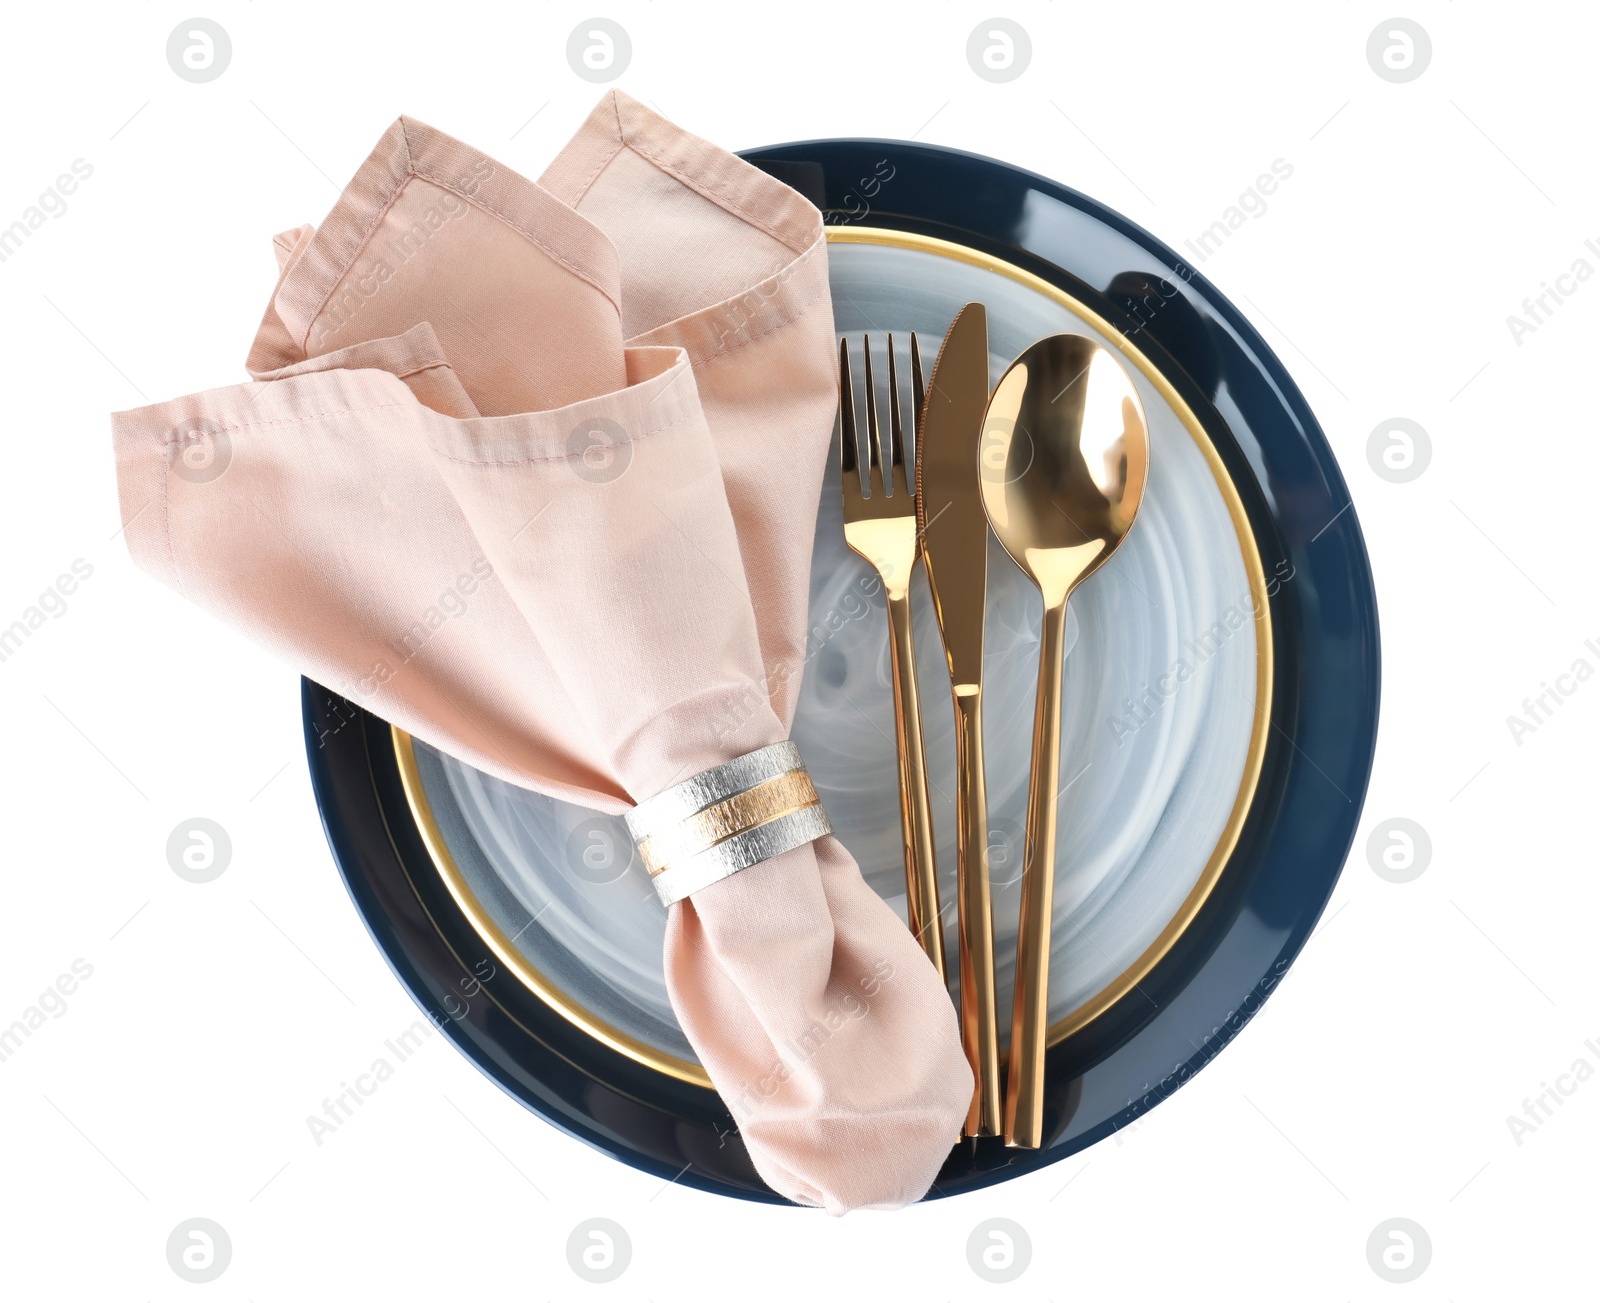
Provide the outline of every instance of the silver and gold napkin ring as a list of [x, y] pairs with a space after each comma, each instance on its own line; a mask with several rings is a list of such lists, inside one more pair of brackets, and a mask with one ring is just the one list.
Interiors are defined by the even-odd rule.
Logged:
[[641, 803], [625, 816], [632, 837], [662, 903], [668, 906], [719, 880], [834, 831], [794, 742], [786, 741], [756, 750], [692, 777]]

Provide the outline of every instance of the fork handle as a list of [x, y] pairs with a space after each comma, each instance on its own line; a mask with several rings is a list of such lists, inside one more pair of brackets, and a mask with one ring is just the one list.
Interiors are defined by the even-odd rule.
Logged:
[[975, 1088], [964, 1131], [967, 1136], [995, 1136], [1003, 1133], [996, 1004], [996, 975], [988, 857], [987, 802], [983, 755], [981, 687], [973, 683], [954, 686], [957, 752], [957, 883], [959, 914], [960, 1023], [963, 1046], [975, 1078]]
[[914, 661], [909, 594], [890, 591], [887, 601], [891, 632], [890, 651], [900, 787], [901, 830], [906, 874], [909, 926], [943, 982], [946, 978], [942, 923], [939, 902], [929, 792], [920, 719], [921, 714]]

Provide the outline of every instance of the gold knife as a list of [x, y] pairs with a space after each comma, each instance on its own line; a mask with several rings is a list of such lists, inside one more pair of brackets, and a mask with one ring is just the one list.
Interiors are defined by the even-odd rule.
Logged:
[[923, 539], [923, 557], [950, 672], [957, 729], [958, 792], [957, 796], [960, 1016], [963, 1044], [977, 1084], [964, 1131], [968, 1136], [999, 1136], [1003, 1129], [997, 1032], [993, 930], [987, 859], [988, 841], [982, 734], [982, 671], [988, 528], [979, 485], [979, 443], [989, 395], [986, 311], [982, 303], [970, 303], [961, 309], [944, 340], [925, 397], [916, 461], [918, 527]]

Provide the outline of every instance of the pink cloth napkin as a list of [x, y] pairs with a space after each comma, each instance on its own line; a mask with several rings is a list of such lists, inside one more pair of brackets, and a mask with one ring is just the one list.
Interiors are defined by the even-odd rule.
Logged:
[[[810, 543], [834, 414], [833, 330], [820, 214], [788, 187], [612, 91], [536, 184], [427, 126], [403, 118], [390, 129], [323, 224], [277, 237], [280, 279], [247, 363], [257, 381], [115, 415], [113, 427], [126, 536], [138, 564], [282, 654], [297, 668], [436, 746], [515, 784], [616, 813], [680, 780], [788, 735], [804, 659]], [[863, 881], [850, 855], [830, 836], [724, 879], [671, 908], [664, 955], [668, 988], [683, 1030], [733, 1113], [758, 1172], [784, 1196], [833, 1211], [902, 1205], [924, 1194], [959, 1133], [973, 1086], [949, 997], [907, 929]]]

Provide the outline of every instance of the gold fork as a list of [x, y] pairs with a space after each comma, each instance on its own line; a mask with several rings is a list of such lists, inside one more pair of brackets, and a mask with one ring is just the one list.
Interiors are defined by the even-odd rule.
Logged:
[[[930, 807], [912, 640], [909, 582], [921, 549], [915, 499], [908, 486], [905, 470], [905, 447], [892, 333], [888, 339], [889, 424], [886, 444], [878, 414], [870, 341], [863, 335], [868, 489], [864, 495], [860, 473], [861, 447], [847, 340], [839, 339], [839, 372], [842, 492], [846, 544], [876, 568], [885, 588], [891, 632], [890, 647], [900, 792], [901, 822], [910, 927], [943, 981], [946, 975]], [[923, 408], [923, 376], [915, 332], [911, 336], [911, 355], [916, 421]]]

